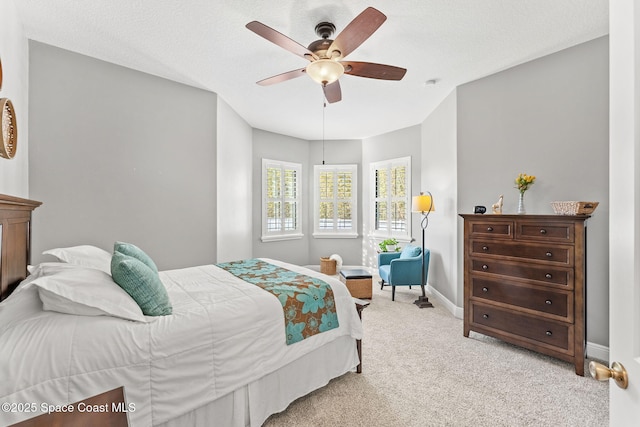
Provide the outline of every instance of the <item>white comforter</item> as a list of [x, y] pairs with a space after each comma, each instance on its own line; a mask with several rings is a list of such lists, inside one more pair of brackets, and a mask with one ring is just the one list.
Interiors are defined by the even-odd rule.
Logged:
[[[199, 407], [286, 365], [292, 361], [339, 336], [348, 335], [356, 339], [362, 338], [362, 327], [349, 292], [341, 282], [300, 267], [268, 259], [264, 261], [328, 281], [333, 289], [340, 326], [289, 346], [285, 344], [283, 312], [278, 299], [271, 294], [212, 265], [161, 272], [161, 278], [165, 284], [173, 306], [173, 315], [149, 319], [148, 323], [133, 322], [105, 316], [94, 317], [70, 315], [44, 311], [35, 288], [19, 289], [0, 305], [0, 403], [36, 404], [39, 412], [44, 405], [64, 405], [124, 385], [127, 403], [136, 405], [129, 417], [132, 426], [148, 426], [161, 423]], [[42, 413], [7, 412], [0, 409], [0, 425], [7, 425]]]

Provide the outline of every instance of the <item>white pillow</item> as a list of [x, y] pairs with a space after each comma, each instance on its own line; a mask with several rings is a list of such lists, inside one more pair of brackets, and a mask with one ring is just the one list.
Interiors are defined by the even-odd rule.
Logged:
[[121, 288], [114, 282], [110, 275], [97, 269], [77, 267], [68, 269], [60, 269], [50, 274], [45, 274], [34, 279], [31, 284], [39, 288], [39, 294], [44, 310], [78, 315], [95, 316], [105, 315], [129, 320], [147, 322], [138, 304]]
[[110, 274], [110, 266], [112, 254], [100, 248], [89, 245], [82, 245], [72, 247], [51, 249], [43, 252], [43, 255], [51, 255], [57, 258], [61, 261], [85, 267], [95, 268]]
[[25, 281], [39, 277], [47, 275], [51, 275], [63, 270], [76, 269], [81, 267], [77, 265], [64, 262], [45, 262], [35, 265], [28, 265], [27, 268], [29, 274]]
[[10, 296], [11, 296], [30, 288], [35, 280], [43, 276], [53, 274], [59, 271], [80, 268], [79, 266], [62, 262], [46, 262], [35, 265], [28, 265], [27, 268], [29, 275], [22, 281], [20, 283]]

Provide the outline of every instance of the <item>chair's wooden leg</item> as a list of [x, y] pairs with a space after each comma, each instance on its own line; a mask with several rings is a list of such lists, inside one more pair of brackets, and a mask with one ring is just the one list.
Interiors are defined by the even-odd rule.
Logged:
[[392, 285], [392, 301], [395, 301], [395, 289], [396, 287]]
[[381, 279], [380, 283], [381, 287], [380, 289], [382, 290], [384, 285], [384, 280]]

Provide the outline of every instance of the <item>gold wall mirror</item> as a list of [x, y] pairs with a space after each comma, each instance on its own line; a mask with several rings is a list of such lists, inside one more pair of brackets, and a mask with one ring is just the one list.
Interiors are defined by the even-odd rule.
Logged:
[[0, 114], [2, 131], [0, 135], [1, 140], [0, 147], [0, 156], [9, 159], [14, 158], [17, 148], [17, 126], [14, 108], [12, 102], [7, 98], [0, 98]]

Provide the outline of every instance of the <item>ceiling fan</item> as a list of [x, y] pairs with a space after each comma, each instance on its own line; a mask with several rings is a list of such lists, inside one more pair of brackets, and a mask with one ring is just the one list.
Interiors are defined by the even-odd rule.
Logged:
[[280, 74], [258, 81], [257, 84], [265, 86], [289, 80], [307, 74], [314, 80], [322, 85], [325, 97], [330, 104], [342, 100], [341, 88], [338, 79], [344, 74], [375, 79], [390, 80], [401, 80], [406, 73], [406, 69], [394, 66], [367, 62], [346, 61], [342, 60], [358, 47], [378, 29], [386, 19], [385, 15], [373, 7], [368, 7], [350, 22], [334, 40], [330, 38], [336, 30], [335, 25], [329, 22], [322, 22], [316, 25], [315, 32], [321, 39], [314, 41], [306, 48], [283, 34], [257, 21], [250, 22], [245, 26], [250, 30], [269, 41], [311, 62], [304, 68], [294, 70]]

